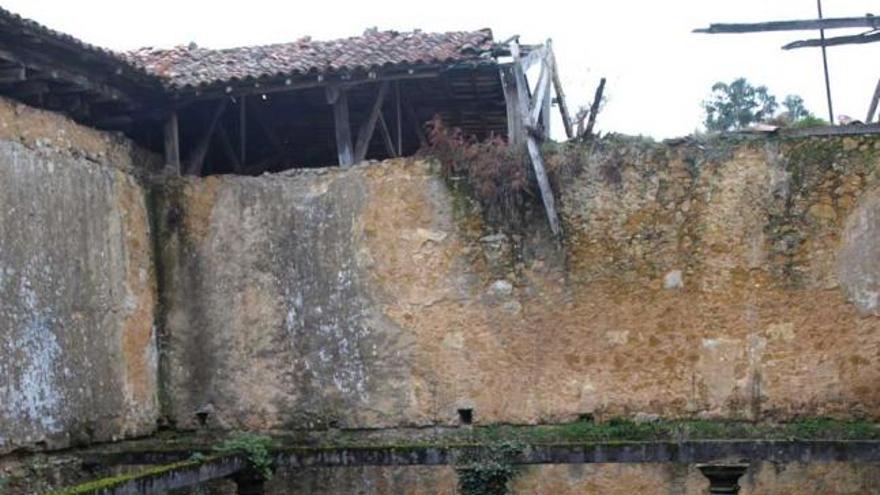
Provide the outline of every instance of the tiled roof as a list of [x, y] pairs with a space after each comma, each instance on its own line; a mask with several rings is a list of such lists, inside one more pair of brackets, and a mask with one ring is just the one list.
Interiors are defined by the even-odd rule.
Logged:
[[117, 52], [87, 43], [71, 35], [51, 29], [33, 20], [26, 18], [0, 7], [0, 29], [9, 29], [10, 33], [16, 35], [22, 32], [50, 40], [60, 45], [66, 46], [71, 49], [92, 54], [101, 61], [146, 75], [144, 69], [133, 65]]
[[208, 49], [191, 46], [183, 46], [170, 49], [143, 48], [124, 55], [127, 60], [162, 78], [168, 87], [178, 89], [251, 79], [369, 70], [392, 66], [399, 67], [452, 63], [478, 60], [489, 55], [494, 45], [490, 29], [468, 32], [429, 33], [420, 31], [404, 32], [368, 30], [363, 36], [329, 41], [313, 41], [307, 37], [291, 43], [224, 49]]

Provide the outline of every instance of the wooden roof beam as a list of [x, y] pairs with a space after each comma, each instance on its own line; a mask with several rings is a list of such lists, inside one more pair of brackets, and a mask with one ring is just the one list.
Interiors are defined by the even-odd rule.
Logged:
[[757, 23], [713, 23], [707, 28], [694, 29], [694, 33], [720, 34], [725, 33], [744, 33], [778, 31], [814, 30], [825, 29], [856, 28], [865, 27], [873, 29], [880, 29], [880, 17], [869, 14], [863, 17], [834, 18], [802, 20], [776, 21]]
[[95, 93], [110, 101], [118, 101], [132, 104], [136, 101], [123, 92], [96, 80], [92, 77], [78, 72], [46, 59], [39, 54], [24, 50], [18, 50], [14, 53], [0, 48], [0, 58], [27, 68], [39, 74], [29, 75], [27, 79], [38, 79], [51, 81], [64, 82], [81, 88], [87, 92]]

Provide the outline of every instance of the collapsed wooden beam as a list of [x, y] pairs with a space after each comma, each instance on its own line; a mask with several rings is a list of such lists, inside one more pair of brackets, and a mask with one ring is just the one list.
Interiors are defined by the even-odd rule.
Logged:
[[365, 159], [375, 128], [377, 120], [381, 112], [385, 97], [389, 88], [389, 82], [381, 82], [378, 88], [376, 97], [370, 112], [368, 116], [359, 129], [355, 146], [355, 153], [354, 162], [359, 163]]
[[[525, 139], [528, 151], [538, 183], [549, 224], [552, 232], [557, 237], [561, 235], [561, 229], [556, 211], [554, 197], [536, 139], [530, 132], [525, 132]], [[510, 51], [514, 59], [513, 70], [519, 100], [518, 105], [524, 129], [533, 128], [537, 125], [537, 119], [532, 119], [530, 113], [530, 104], [527, 92], [528, 87], [524, 72], [520, 63], [520, 52], [518, 42], [514, 40], [510, 42]], [[536, 97], [536, 102], [541, 100]]]
[[826, 38], [823, 43], [823, 39], [813, 39], [794, 41], [783, 46], [782, 49], [787, 50], [812, 47], [851, 45], [856, 44], [865, 44], [880, 41], [880, 32], [871, 31], [871, 32], [855, 35]]
[[333, 105], [334, 122], [336, 143], [338, 158], [338, 164], [343, 167], [347, 167], [354, 164], [354, 157], [352, 148], [348, 101], [348, 93], [346, 89], [335, 86], [327, 87], [327, 102]]
[[743, 33], [777, 31], [811, 30], [865, 27], [875, 29], [880, 28], [880, 18], [873, 15], [867, 15], [863, 17], [834, 18], [802, 20], [778, 21], [755, 23], [713, 23], [707, 28], [696, 29], [692, 32], [699, 33], [717, 34], [724, 33]]

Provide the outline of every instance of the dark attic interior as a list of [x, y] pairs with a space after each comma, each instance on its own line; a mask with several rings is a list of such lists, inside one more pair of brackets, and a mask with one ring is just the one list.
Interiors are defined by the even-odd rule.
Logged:
[[[240, 174], [253, 175], [295, 168], [355, 164], [362, 161], [412, 155], [426, 143], [425, 123], [438, 115], [447, 127], [459, 127], [465, 135], [481, 139], [493, 135], [517, 138], [524, 130], [521, 122], [537, 122], [529, 134], [548, 134], [551, 78], [559, 100], [561, 92], [550, 45], [520, 45], [515, 37], [502, 43], [494, 40], [491, 30], [439, 33], [368, 30], [361, 36], [329, 41], [314, 41], [306, 37], [290, 43], [215, 50], [191, 45], [165, 49], [144, 48], [126, 53], [109, 52], [0, 9], [0, 95], [61, 113], [90, 126], [123, 133], [142, 146], [165, 156], [165, 165], [183, 175]], [[526, 80], [525, 70], [538, 61], [542, 72], [533, 85]], [[531, 121], [519, 110], [534, 98]], [[523, 101], [517, 91], [517, 77], [522, 77], [527, 95]], [[511, 53], [522, 59], [514, 75]], [[571, 127], [562, 102], [566, 131]]]

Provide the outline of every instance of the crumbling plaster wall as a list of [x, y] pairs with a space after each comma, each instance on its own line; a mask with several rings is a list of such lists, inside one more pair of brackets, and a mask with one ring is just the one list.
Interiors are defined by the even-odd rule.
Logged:
[[880, 324], [877, 302], [880, 273], [880, 185], [877, 162], [880, 140], [851, 138], [813, 139], [666, 146], [619, 139], [604, 140], [592, 149], [550, 159], [578, 165], [561, 168], [561, 210], [567, 238], [558, 250], [539, 222], [525, 235], [507, 235], [492, 230], [464, 194], [451, 191], [427, 162], [395, 161], [343, 170], [305, 171], [253, 178], [218, 177], [169, 183], [161, 195], [162, 265], [166, 285], [167, 399], [175, 424], [267, 429], [302, 427], [386, 427], [457, 422], [457, 409], [472, 408], [476, 422], [540, 423], [571, 420], [581, 414], [788, 420], [797, 416], [880, 417]]
[[152, 164], [147, 155], [134, 149], [125, 139], [83, 127], [55, 114], [0, 100], [0, 455], [17, 449], [59, 448], [83, 442], [109, 440], [153, 432], [158, 417], [156, 332], [155, 328], [156, 284], [145, 190], [133, 173]]

